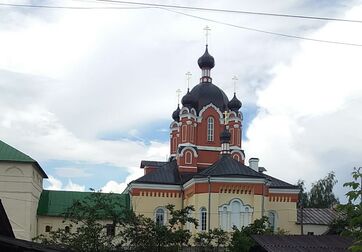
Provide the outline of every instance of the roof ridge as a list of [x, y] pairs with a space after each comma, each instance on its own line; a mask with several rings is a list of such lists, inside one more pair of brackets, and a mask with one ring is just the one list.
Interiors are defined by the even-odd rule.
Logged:
[[20, 151], [14, 147], [8, 144], [1, 140], [0, 141], [0, 161], [7, 161], [26, 162], [36, 162], [36, 160], [35, 160], [28, 155]]

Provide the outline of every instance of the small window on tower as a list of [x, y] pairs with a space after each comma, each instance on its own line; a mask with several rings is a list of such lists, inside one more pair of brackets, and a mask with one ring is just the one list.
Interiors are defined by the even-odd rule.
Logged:
[[214, 119], [213, 117], [209, 117], [207, 121], [207, 141], [214, 141]]

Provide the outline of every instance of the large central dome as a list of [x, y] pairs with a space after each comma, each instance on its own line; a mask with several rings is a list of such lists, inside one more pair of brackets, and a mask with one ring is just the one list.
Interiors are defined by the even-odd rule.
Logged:
[[228, 98], [224, 92], [219, 88], [215, 85], [211, 83], [200, 83], [193, 88], [190, 93], [192, 96], [194, 100], [194, 104], [195, 108], [198, 114], [202, 108], [207, 105], [211, 103], [221, 110], [222, 113], [228, 109], [228, 102], [229, 102]]

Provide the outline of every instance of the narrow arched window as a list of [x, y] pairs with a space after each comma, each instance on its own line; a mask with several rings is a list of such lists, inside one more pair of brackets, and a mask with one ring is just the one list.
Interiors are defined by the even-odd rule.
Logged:
[[268, 218], [270, 226], [270, 228], [274, 231], [275, 231], [276, 225], [276, 217], [274, 212], [270, 211], [268, 214]]
[[157, 225], [164, 225], [165, 217], [165, 213], [164, 209], [160, 208], [156, 210], [155, 219]]
[[227, 207], [226, 206], [222, 208], [222, 212], [221, 215], [222, 213], [221, 220], [221, 226], [223, 230], [227, 230], [227, 220], [228, 216], [226, 215], [228, 215], [227, 211]]
[[70, 233], [70, 227], [69, 226], [65, 226], [65, 233]]
[[51, 226], [47, 225], [45, 228], [45, 232], [50, 232], [51, 230]]
[[202, 207], [200, 210], [200, 220], [201, 226], [200, 226], [202, 231], [206, 231], [207, 227], [207, 211], [205, 207]]
[[185, 154], [185, 164], [192, 164], [192, 155], [191, 151], [186, 151]]
[[241, 212], [241, 206], [240, 202], [236, 201], [235, 201], [231, 203], [231, 227], [236, 226], [239, 230], [241, 225], [241, 220], [240, 216]]
[[213, 117], [209, 117], [207, 121], [207, 141], [214, 141], [214, 119]]

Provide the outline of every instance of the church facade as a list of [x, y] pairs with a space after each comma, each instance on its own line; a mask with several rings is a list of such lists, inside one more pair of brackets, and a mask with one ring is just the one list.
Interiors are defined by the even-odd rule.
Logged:
[[192, 204], [196, 211], [190, 214], [199, 220], [198, 231], [190, 227], [193, 232], [202, 231], [214, 228], [221, 228], [230, 232], [234, 226], [240, 228], [251, 223], [256, 219], [267, 216], [272, 226], [276, 231], [279, 227], [292, 233], [300, 233], [295, 223], [297, 219], [297, 205], [299, 189], [295, 186], [264, 173], [265, 169], [258, 166], [258, 158], [250, 158], [248, 167], [245, 163], [245, 155], [242, 146], [243, 115], [240, 110], [242, 105], [235, 92], [230, 101], [226, 94], [212, 82], [211, 70], [215, 65], [215, 59], [209, 54], [207, 45], [205, 52], [197, 61], [201, 71], [200, 83], [187, 92], [172, 115], [173, 120], [170, 125], [170, 157], [167, 162], [141, 161], [141, 167], [144, 171], [144, 176], [131, 182], [126, 190], [130, 193], [132, 209], [137, 213], [150, 217], [161, 224], [166, 224], [168, 217], [166, 204], [173, 204], [178, 209]]

